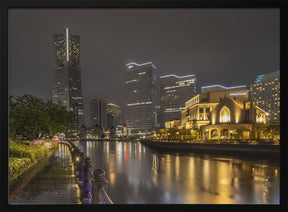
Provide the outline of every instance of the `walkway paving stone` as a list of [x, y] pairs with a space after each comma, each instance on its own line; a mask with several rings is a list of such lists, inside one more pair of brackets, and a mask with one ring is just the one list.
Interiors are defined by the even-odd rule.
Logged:
[[9, 203], [12, 205], [30, 205], [53, 204], [81, 204], [80, 197], [80, 189], [77, 183], [74, 173], [74, 168], [71, 155], [67, 146], [59, 144], [59, 149], [54, 156], [51, 157], [49, 163], [43, 170], [36, 174], [26, 186], [19, 192], [17, 196], [12, 199]]

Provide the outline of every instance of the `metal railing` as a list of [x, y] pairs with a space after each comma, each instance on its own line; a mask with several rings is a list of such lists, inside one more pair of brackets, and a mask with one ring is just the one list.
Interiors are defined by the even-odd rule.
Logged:
[[92, 163], [90, 157], [85, 157], [84, 153], [80, 151], [78, 147], [76, 147], [73, 143], [69, 141], [65, 141], [61, 140], [60, 143], [67, 145], [69, 147], [74, 165], [75, 169], [75, 174], [79, 181], [79, 186], [81, 189], [81, 194], [80, 196], [82, 204], [113, 204], [113, 202], [109, 196], [106, 192], [104, 186], [108, 185], [109, 182], [106, 178], [104, 169], [98, 168], [93, 172], [92, 169]]

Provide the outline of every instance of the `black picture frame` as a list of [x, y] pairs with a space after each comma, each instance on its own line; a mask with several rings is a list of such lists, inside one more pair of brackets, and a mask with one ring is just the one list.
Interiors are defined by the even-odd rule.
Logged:
[[[0, 76], [1, 84], [1, 142], [1, 172], [0, 176], [1, 180], [1, 211], [13, 211], [17, 210], [34, 211], [38, 211], [42, 209], [51, 210], [85, 210], [89, 211], [96, 210], [146, 210], [171, 210], [200, 211], [205, 210], [209, 211], [213, 210], [226, 211], [253, 211], [258, 210], [262, 212], [267, 211], [288, 211], [287, 182], [287, 124], [288, 116], [286, 111], [288, 101], [287, 94], [285, 90], [287, 77], [287, 22], [287, 0], [277, 0], [273, 1], [267, 0], [257, 0], [251, 1], [247, 0], [237, 1], [187, 0], [158, 0], [154, 1], [150, 0], [118, 0], [103, 0], [99, 1], [87, 0], [61, 0], [57, 1], [41, 0], [1, 0], [1, 7], [0, 17], [1, 25], [1, 78]], [[9, 8], [279, 8], [281, 21], [281, 46], [280, 50], [281, 60], [280, 66], [281, 74], [281, 82], [283, 82], [281, 89], [281, 137], [285, 141], [281, 143], [281, 174], [280, 205], [168, 205], [89, 205], [36, 205], [31, 206], [27, 205], [23, 206], [11, 205], [8, 204], [8, 135], [8, 59], [8, 12]]]

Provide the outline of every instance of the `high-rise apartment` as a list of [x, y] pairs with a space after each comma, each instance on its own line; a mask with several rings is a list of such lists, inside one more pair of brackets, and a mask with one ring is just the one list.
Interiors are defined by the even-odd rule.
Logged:
[[154, 129], [156, 125], [155, 120], [155, 110], [157, 103], [156, 104], [157, 77], [156, 68], [151, 61], [143, 64], [132, 63], [126, 64], [126, 122], [128, 131], [132, 134], [146, 134], [150, 132]]
[[97, 124], [99, 128], [105, 129], [107, 128], [107, 116], [106, 107], [107, 105], [105, 100], [101, 99], [94, 99], [94, 98], [90, 100], [90, 125], [91, 127], [95, 127]]
[[160, 76], [160, 114], [159, 116], [160, 128], [165, 128], [165, 122], [177, 119], [181, 119], [181, 111], [185, 109], [185, 102], [192, 98], [196, 93], [196, 78], [194, 74], [183, 76], [179, 76], [172, 74], [168, 75]]
[[271, 73], [259, 75], [256, 79], [254, 83], [250, 86], [250, 97], [254, 102], [255, 100], [256, 105], [267, 112], [268, 112], [268, 121], [271, 122], [280, 122], [280, 71], [276, 71]]
[[70, 29], [66, 28], [64, 34], [56, 34], [53, 36], [54, 40], [54, 55], [55, 59], [54, 72], [54, 76], [53, 91], [52, 102], [62, 104], [66, 106], [68, 110], [75, 112], [76, 120], [79, 127], [84, 123], [84, 116], [83, 103], [81, 83], [80, 55], [80, 37], [76, 35], [72, 35]]

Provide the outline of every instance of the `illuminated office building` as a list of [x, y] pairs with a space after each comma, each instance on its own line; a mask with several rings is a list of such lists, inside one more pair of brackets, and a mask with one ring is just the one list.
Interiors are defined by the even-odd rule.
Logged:
[[80, 55], [80, 37], [76, 35], [72, 35], [70, 29], [66, 28], [64, 34], [57, 34], [53, 36], [54, 40], [54, 55], [55, 59], [54, 72], [54, 76], [53, 91], [52, 102], [62, 104], [66, 106], [68, 110], [76, 112], [75, 114], [78, 126], [84, 124], [84, 116], [83, 103], [81, 83]]
[[195, 75], [178, 76], [173, 74], [162, 76], [160, 78], [160, 114], [159, 116], [160, 128], [165, 128], [165, 122], [181, 118], [181, 111], [185, 109], [185, 102], [192, 98], [196, 93], [196, 79]]
[[250, 86], [250, 97], [254, 102], [255, 100], [256, 105], [267, 112], [268, 112], [268, 121], [271, 122], [280, 122], [280, 71], [276, 71], [271, 73], [259, 75], [256, 79], [254, 83]]
[[102, 99], [94, 99], [94, 98], [90, 100], [90, 126], [93, 127], [97, 126], [98, 127], [105, 130], [107, 127], [107, 114], [106, 110], [107, 106], [106, 101]]
[[127, 125], [128, 132], [131, 134], [135, 134], [144, 135], [151, 132], [155, 128], [156, 124], [155, 116], [155, 112], [156, 107], [157, 79], [156, 67], [150, 62], [141, 64], [133, 63], [126, 64], [126, 118], [125, 122]]

